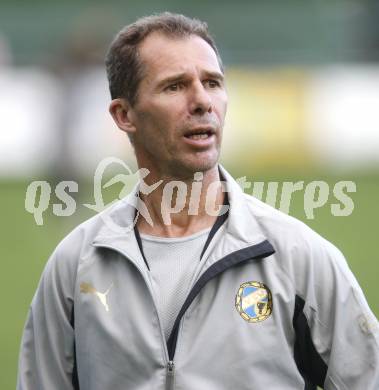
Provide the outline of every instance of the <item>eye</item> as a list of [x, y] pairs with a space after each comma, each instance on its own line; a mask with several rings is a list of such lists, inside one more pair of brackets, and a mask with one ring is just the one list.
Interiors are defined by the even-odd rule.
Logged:
[[181, 88], [182, 90], [183, 84], [184, 83], [178, 82], [174, 83], [173, 83], [167, 86], [165, 89], [167, 91], [175, 92], [180, 90]]
[[220, 86], [220, 82], [218, 80], [208, 79], [207, 81], [206, 79], [204, 83], [208, 85], [211, 88], [216, 88]]

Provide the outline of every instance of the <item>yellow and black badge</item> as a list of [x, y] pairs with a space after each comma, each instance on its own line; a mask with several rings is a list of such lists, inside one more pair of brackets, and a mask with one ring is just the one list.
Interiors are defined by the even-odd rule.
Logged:
[[260, 282], [252, 281], [242, 283], [236, 296], [235, 307], [243, 319], [250, 323], [254, 323], [266, 320], [272, 314], [272, 296], [271, 292], [267, 286]]

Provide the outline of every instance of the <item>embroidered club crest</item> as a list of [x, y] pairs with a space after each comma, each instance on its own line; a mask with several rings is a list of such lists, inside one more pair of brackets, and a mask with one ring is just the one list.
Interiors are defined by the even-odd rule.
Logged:
[[236, 295], [235, 306], [238, 312], [245, 321], [252, 323], [260, 322], [265, 320], [272, 314], [272, 296], [271, 292], [267, 286], [260, 282], [252, 281], [242, 283]]

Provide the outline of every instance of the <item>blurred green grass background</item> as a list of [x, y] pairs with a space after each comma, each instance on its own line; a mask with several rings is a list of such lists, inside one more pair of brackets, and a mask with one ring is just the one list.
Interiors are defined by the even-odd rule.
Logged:
[[[26, 189], [29, 183], [38, 178], [32, 178], [27, 181], [1, 181], [0, 203], [2, 252], [1, 288], [2, 304], [1, 346], [0, 361], [2, 372], [0, 379], [0, 390], [15, 389], [18, 355], [20, 340], [29, 305], [37, 285], [46, 260], [60, 240], [77, 224], [93, 215], [91, 211], [80, 205], [93, 202], [93, 194], [92, 183], [80, 182], [77, 200], [77, 211], [72, 217], [57, 217], [53, 215], [50, 208], [44, 215], [44, 226], [37, 226], [32, 215], [25, 211], [24, 205]], [[374, 313], [379, 317], [379, 300], [376, 284], [379, 272], [379, 263], [376, 248], [378, 237], [378, 227], [379, 208], [377, 203], [379, 198], [379, 173], [331, 175], [326, 173], [308, 173], [304, 175], [272, 174], [264, 172], [246, 179], [253, 181], [295, 181], [304, 180], [306, 184], [314, 180], [324, 180], [329, 183], [331, 191], [328, 203], [324, 207], [315, 210], [315, 218], [311, 220], [307, 219], [304, 210], [303, 191], [296, 192], [292, 198], [290, 214], [302, 220], [319, 233], [340, 248], [345, 255], [351, 268], [356, 276]], [[356, 184], [358, 192], [350, 194], [355, 206], [353, 213], [346, 217], [335, 217], [331, 214], [330, 205], [337, 202], [332, 193], [333, 184], [341, 180], [353, 180]], [[115, 199], [122, 188], [115, 185], [104, 196], [106, 202]], [[231, 171], [236, 178], [246, 175], [237, 167]], [[51, 204], [58, 201], [52, 197]], [[251, 193], [250, 189], [245, 192]]]

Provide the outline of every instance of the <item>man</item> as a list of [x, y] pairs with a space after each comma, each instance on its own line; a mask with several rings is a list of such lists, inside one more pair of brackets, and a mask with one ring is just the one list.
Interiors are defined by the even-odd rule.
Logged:
[[[118, 34], [111, 46], [107, 58], [107, 69], [112, 99], [110, 112], [119, 128], [129, 134], [139, 166], [150, 172], [128, 197], [78, 227], [61, 242], [50, 258], [31, 306], [23, 337], [19, 367], [18, 390], [80, 389], [84, 390], [153, 389], [220, 390], [241, 389], [315, 389], [317, 385], [326, 389], [373, 390], [379, 388], [379, 341], [378, 322], [368, 307], [362, 292], [338, 249], [300, 222], [243, 193], [235, 181], [218, 163], [227, 100], [222, 64], [215, 45], [204, 23], [178, 15], [166, 13], [137, 20]], [[150, 220], [142, 217], [140, 205], [144, 205]]]

